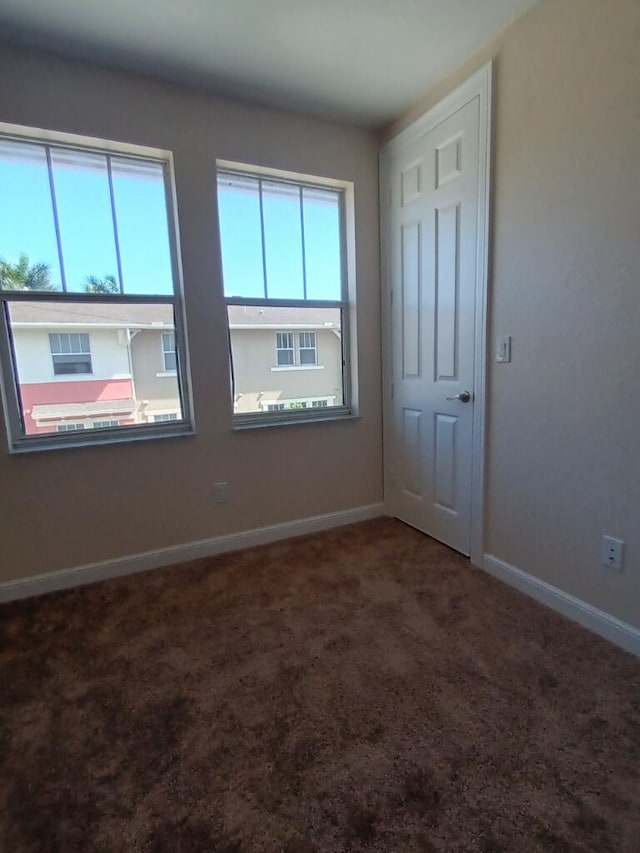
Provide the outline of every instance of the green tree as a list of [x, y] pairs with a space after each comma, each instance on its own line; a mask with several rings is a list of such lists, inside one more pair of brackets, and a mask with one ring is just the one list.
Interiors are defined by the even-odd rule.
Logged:
[[0, 258], [0, 286], [6, 290], [17, 290], [50, 291], [56, 289], [51, 278], [50, 265], [42, 262], [31, 264], [27, 255], [23, 252], [15, 264]]
[[85, 277], [84, 285], [86, 293], [101, 293], [106, 294], [119, 292], [119, 287], [117, 282], [115, 276], [109, 274], [101, 278], [91, 275]]

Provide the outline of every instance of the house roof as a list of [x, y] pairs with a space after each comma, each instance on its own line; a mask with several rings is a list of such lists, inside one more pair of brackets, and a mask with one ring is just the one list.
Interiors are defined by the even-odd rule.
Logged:
[[[170, 304], [95, 303], [29, 302], [15, 302], [10, 305], [12, 326], [34, 326], [59, 327], [74, 326], [87, 327], [139, 328], [174, 327], [173, 310]], [[340, 329], [340, 308], [301, 308], [246, 306], [233, 305], [228, 307], [230, 328], [235, 329], [245, 328], [249, 329], [272, 328]]]
[[34, 405], [32, 409], [32, 417], [37, 421], [43, 420], [85, 416], [108, 415], [124, 415], [134, 413], [137, 404], [135, 400], [129, 399], [99, 401], [97, 402], [65, 403]]
[[340, 329], [340, 309], [331, 307], [327, 308], [270, 307], [255, 306], [232, 305], [228, 307], [229, 323], [231, 328], [284, 328], [291, 327]]
[[11, 304], [10, 310], [12, 325], [45, 325], [49, 326], [70, 325], [91, 325], [110, 326], [120, 328], [141, 328], [159, 326], [173, 326], [173, 308], [168, 304], [97, 303], [27, 302], [16, 302]]

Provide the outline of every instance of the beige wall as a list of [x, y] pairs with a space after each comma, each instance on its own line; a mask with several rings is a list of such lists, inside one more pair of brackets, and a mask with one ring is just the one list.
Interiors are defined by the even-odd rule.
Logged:
[[[513, 335], [513, 363], [489, 366], [487, 504], [486, 551], [633, 624], [640, 627], [640, 165], [640, 3], [636, 0], [547, 0], [514, 25], [499, 42], [469, 63], [411, 113], [415, 116], [494, 53], [495, 91], [493, 241], [490, 310], [490, 335]], [[627, 541], [625, 573], [613, 574], [600, 565], [600, 539], [605, 532]]]
[[[220, 99], [140, 77], [99, 70], [36, 54], [2, 49], [0, 53], [0, 120], [170, 149], [174, 152], [197, 436], [13, 456], [0, 450], [1, 581], [212, 536], [377, 502], [382, 499], [377, 175], [377, 139], [371, 132]], [[214, 165], [216, 157], [355, 182], [356, 215], [360, 420], [232, 432], [225, 310], [223, 306], [217, 233]], [[213, 482], [229, 481], [231, 500], [226, 506], [213, 503]], [[296, 486], [302, 479], [310, 486], [301, 492]]]
[[158, 373], [164, 373], [164, 362], [162, 346], [162, 332], [158, 331], [141, 330], [134, 334], [131, 344], [131, 354], [136, 400], [148, 402], [143, 411], [150, 413], [154, 411], [180, 410], [180, 405], [178, 380], [176, 375], [159, 376]]
[[238, 402], [238, 412], [257, 411], [257, 396], [259, 392], [267, 392], [270, 401], [311, 397], [334, 396], [336, 405], [342, 405], [341, 350], [341, 340], [333, 331], [316, 330], [317, 356], [319, 369], [271, 371], [276, 362], [276, 330], [234, 329], [231, 333], [234, 356], [236, 391], [244, 395]]

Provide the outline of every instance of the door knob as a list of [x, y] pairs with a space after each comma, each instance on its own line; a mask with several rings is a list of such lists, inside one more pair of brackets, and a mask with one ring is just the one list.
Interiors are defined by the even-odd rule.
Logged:
[[446, 397], [446, 399], [450, 401], [454, 400], [458, 400], [463, 403], [468, 403], [471, 399], [471, 393], [467, 390], [465, 390], [460, 393], [452, 397]]

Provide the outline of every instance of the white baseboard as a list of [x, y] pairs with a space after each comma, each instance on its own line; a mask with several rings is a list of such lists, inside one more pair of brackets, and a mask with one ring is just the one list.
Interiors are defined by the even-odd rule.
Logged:
[[482, 567], [490, 574], [595, 633], [635, 655], [640, 657], [640, 630], [585, 602], [513, 566], [490, 554], [485, 554]]
[[167, 566], [178, 563], [246, 548], [375, 518], [385, 515], [384, 503], [378, 503], [258, 528], [131, 555], [7, 582], [0, 584], [0, 603], [43, 594]]

